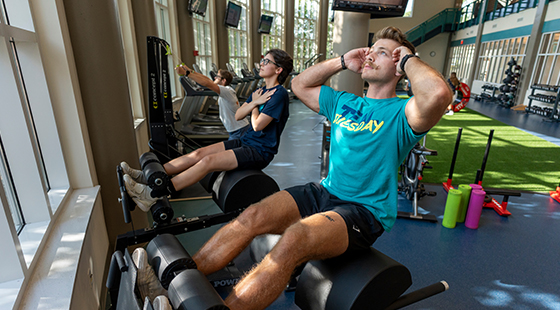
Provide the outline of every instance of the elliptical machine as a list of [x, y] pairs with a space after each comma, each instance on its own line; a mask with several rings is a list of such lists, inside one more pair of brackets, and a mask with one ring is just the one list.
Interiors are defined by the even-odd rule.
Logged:
[[425, 148], [426, 136], [424, 136], [422, 144], [418, 143], [412, 149], [400, 167], [399, 172], [401, 176], [398, 187], [399, 194], [404, 194], [407, 199], [412, 201], [413, 212], [408, 212], [398, 211], [397, 218], [405, 218], [423, 220], [431, 222], [437, 222], [436, 216], [432, 214], [418, 214], [418, 199], [425, 196], [434, 196], [438, 193], [431, 191], [426, 191], [424, 185], [419, 182], [422, 180], [424, 169], [431, 169], [432, 167], [426, 165], [429, 163], [426, 156], [437, 156], [437, 151]]

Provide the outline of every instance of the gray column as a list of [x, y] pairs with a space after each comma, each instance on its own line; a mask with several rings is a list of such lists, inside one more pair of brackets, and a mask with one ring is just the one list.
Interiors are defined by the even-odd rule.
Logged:
[[[117, 236], [130, 230], [130, 225], [124, 225], [122, 209], [117, 199], [120, 195], [115, 173], [116, 165], [125, 160], [137, 167], [138, 157], [129, 91], [116, 8], [115, 2], [110, 0], [98, 1], [79, 1], [65, 0], [64, 5], [72, 46], [91, 146], [103, 201], [103, 210], [112, 248]], [[136, 228], [147, 227], [147, 218], [145, 213], [140, 211], [133, 214]]]
[[258, 28], [260, 20], [261, 12], [261, 0], [251, 0], [251, 11], [252, 13], [250, 17], [250, 31], [251, 36], [250, 45], [250, 56], [247, 64], [249, 69], [253, 68], [253, 62], [260, 62], [262, 54], [266, 52], [262, 50], [262, 34], [258, 33]]
[[[367, 46], [368, 42], [369, 25], [370, 15], [362, 13], [336, 11], [335, 14], [335, 21], [333, 39], [334, 40], [333, 49], [336, 58], [352, 49]], [[337, 90], [343, 90], [357, 95], [362, 97], [364, 93], [364, 82], [358, 74], [346, 70], [332, 77], [330, 86]]]
[[286, 0], [284, 8], [285, 8], [285, 30], [284, 28], [285, 34], [285, 51], [294, 58], [294, 29], [295, 7], [295, 0]]
[[321, 0], [320, 5], [319, 19], [318, 26], [318, 36], [319, 36], [317, 53], [324, 54], [319, 57], [319, 61], [323, 61], [327, 59], [327, 41], [329, 16], [328, 15], [329, 4], [329, 0]]
[[229, 40], [227, 27], [224, 23], [227, 1], [228, 0], [215, 0], [215, 11], [216, 41], [219, 47], [217, 50], [217, 65], [219, 69], [226, 69], [226, 63], [229, 62]]
[[531, 77], [535, 64], [542, 35], [542, 30], [548, 6], [548, 1], [541, 0], [538, 4], [532, 29], [531, 34], [527, 43], [526, 52], [522, 66], [521, 75], [519, 81], [517, 97], [516, 96], [515, 105], [523, 104], [528, 90], [531, 85]]

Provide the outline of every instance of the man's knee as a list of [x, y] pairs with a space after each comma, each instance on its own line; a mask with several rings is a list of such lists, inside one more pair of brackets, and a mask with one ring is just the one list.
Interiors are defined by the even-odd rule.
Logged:
[[279, 191], [251, 205], [238, 216], [235, 221], [238, 224], [251, 229], [255, 236], [267, 233], [271, 233], [280, 234], [284, 232], [285, 228], [295, 222], [299, 219], [299, 210], [289, 203], [294, 201], [286, 191]]
[[253, 204], [246, 209], [234, 220], [234, 224], [238, 225], [243, 228], [249, 230], [256, 235], [259, 235], [266, 232], [261, 232], [259, 228], [262, 228], [264, 223], [268, 220], [266, 215], [263, 209], [260, 205], [263, 201]]
[[282, 261], [286, 263], [291, 260], [295, 266], [309, 259], [312, 255], [313, 248], [310, 244], [308, 228], [300, 222], [296, 222], [296, 223], [287, 228], [278, 242], [270, 253], [272, 259], [276, 261]]

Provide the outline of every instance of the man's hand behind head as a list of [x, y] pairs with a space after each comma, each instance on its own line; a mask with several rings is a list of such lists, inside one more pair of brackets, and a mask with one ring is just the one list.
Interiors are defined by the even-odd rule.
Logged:
[[350, 70], [357, 73], [361, 73], [362, 71], [362, 65], [366, 59], [367, 56], [369, 52], [369, 48], [368, 47], [365, 47], [361, 48], [357, 48], [350, 51], [344, 54], [344, 59], [346, 67]]
[[393, 60], [395, 62], [396, 68], [396, 75], [399, 76], [406, 75], [404, 74], [406, 73], [401, 70], [401, 61], [405, 55], [409, 54], [413, 54], [412, 53], [407, 47], [403, 46], [400, 46], [394, 50], [392, 54]]

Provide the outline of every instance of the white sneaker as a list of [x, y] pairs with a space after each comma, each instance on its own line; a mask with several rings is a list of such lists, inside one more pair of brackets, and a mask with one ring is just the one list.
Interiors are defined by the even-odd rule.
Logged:
[[[155, 301], [159, 295], [167, 296], [167, 291], [163, 288], [152, 267], [149, 265], [146, 250], [140, 247], [133, 252], [132, 257], [133, 261], [137, 267], [138, 271], [137, 276], [137, 285], [141, 295], [143, 301], [147, 296], [151, 301]], [[154, 309], [158, 309], [154, 305]]]
[[139, 183], [135, 182], [131, 176], [126, 173], [123, 178], [128, 193], [136, 204], [142, 211], [147, 212], [150, 210], [151, 206], [155, 204], [158, 199], [151, 196], [152, 189], [146, 185]]
[[131, 176], [134, 181], [139, 182], [137, 183], [147, 184], [147, 180], [143, 173], [143, 171], [141, 170], [131, 168], [127, 163], [123, 161], [123, 162], [120, 163], [120, 165], [123, 170], [124, 174], [127, 174]]
[[154, 310], [173, 310], [171, 305], [170, 304], [169, 299], [165, 296], [161, 295], [156, 297], [153, 303], [153, 306]]

